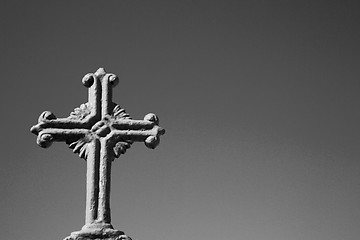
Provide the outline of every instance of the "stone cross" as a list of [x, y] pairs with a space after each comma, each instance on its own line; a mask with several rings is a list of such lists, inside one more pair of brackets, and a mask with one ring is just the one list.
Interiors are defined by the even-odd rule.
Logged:
[[135, 141], [144, 141], [147, 147], [153, 149], [159, 144], [160, 136], [164, 134], [165, 130], [158, 126], [159, 121], [156, 115], [151, 113], [146, 115], [143, 120], [132, 120], [128, 114], [118, 105], [112, 102], [112, 88], [116, 86], [119, 80], [116, 75], [110, 73], [106, 73], [103, 68], [99, 68], [95, 73], [86, 74], [81, 82], [88, 88], [88, 102], [75, 109], [68, 118], [58, 118], [52, 113], [48, 111], [43, 112], [40, 116], [37, 124], [31, 128], [31, 132], [37, 135], [37, 144], [42, 147], [46, 148], [50, 146], [53, 141], [64, 141], [71, 149], [87, 162], [86, 187], [86, 211], [85, 224], [81, 230], [73, 233], [67, 239], [81, 240], [86, 239], [127, 239], [123, 232], [118, 230], [114, 230], [111, 224], [110, 205], [110, 194], [111, 164], [114, 159], [124, 153], [131, 145]]

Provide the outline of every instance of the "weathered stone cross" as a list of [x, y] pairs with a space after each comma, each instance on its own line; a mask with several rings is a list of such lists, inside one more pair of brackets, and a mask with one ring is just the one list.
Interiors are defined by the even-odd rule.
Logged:
[[99, 68], [95, 73], [86, 74], [82, 80], [82, 83], [89, 88], [88, 95], [88, 102], [75, 109], [68, 118], [56, 118], [55, 115], [48, 111], [43, 112], [40, 116], [37, 124], [31, 128], [31, 132], [37, 135], [37, 141], [38, 145], [45, 148], [50, 146], [53, 141], [65, 141], [74, 152], [87, 161], [87, 172], [86, 211], [85, 224], [81, 230], [77, 232], [73, 232], [67, 239], [86, 239], [90, 238], [107, 239], [126, 239], [124, 233], [118, 230], [114, 230], [111, 224], [110, 207], [110, 194], [111, 162], [125, 152], [131, 145], [135, 141], [144, 141], [146, 146], [153, 149], [159, 144], [160, 139], [159, 137], [165, 133], [164, 129], [158, 126], [159, 121], [156, 115], [151, 113], [146, 115], [143, 120], [132, 120], [128, 114], [118, 105], [112, 102], [112, 87], [115, 87], [119, 80], [114, 74], [106, 73], [103, 68]]

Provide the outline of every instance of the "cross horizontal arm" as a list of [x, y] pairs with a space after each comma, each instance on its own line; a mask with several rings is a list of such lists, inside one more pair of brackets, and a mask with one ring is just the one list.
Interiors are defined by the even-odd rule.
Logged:
[[117, 130], [137, 130], [144, 129], [142, 130], [148, 129], [152, 129], [156, 124], [156, 123], [144, 120], [140, 120], [124, 119], [119, 119], [121, 120], [116, 120], [110, 125]]
[[[159, 119], [155, 114], [151, 113], [150, 113], [146, 115], [145, 114], [144, 120], [135, 120], [127, 118], [116, 119], [112, 121], [111, 126], [117, 130], [146, 130], [151, 129], [159, 124]], [[163, 131], [165, 131], [164, 128]], [[162, 135], [165, 133], [161, 134]]]
[[158, 126], [153, 126], [153, 128], [149, 130], [113, 130], [107, 137], [109, 140], [115, 143], [119, 141], [124, 141], [124, 140], [141, 142], [144, 141], [146, 146], [152, 149], [153, 149], [159, 144], [160, 140], [160, 135], [164, 135], [165, 131], [164, 129]]
[[152, 136], [155, 137], [159, 137], [159, 136], [164, 134], [164, 132], [165, 132], [163, 128], [156, 126], [153, 129], [149, 130], [113, 130], [109, 136], [110, 137], [114, 138], [114, 140], [120, 139], [125, 140], [137, 141], [138, 142], [145, 141], [148, 137]]
[[122, 119], [117, 119], [112, 121], [111, 126], [111, 134], [107, 138], [115, 143], [119, 141], [137, 141], [139, 142], [144, 141], [146, 146], [153, 149], [159, 144], [160, 140], [160, 136], [165, 133], [165, 129], [158, 126], [159, 120], [157, 116], [152, 113], [148, 113], [144, 118], [144, 120]]
[[86, 129], [67, 129], [47, 128], [49, 129], [44, 129], [38, 134], [37, 141], [38, 145], [45, 148], [50, 146], [51, 145], [53, 141], [66, 141], [70, 139], [78, 139], [83, 137], [89, 133], [90, 131]]
[[46, 111], [41, 114], [39, 118], [38, 123], [31, 128], [31, 132], [35, 134], [39, 134], [42, 130], [50, 128], [67, 129], [90, 129], [92, 124], [96, 121], [96, 114], [92, 113], [88, 115], [88, 116], [81, 120], [68, 118], [56, 118], [54, 114], [48, 111]]

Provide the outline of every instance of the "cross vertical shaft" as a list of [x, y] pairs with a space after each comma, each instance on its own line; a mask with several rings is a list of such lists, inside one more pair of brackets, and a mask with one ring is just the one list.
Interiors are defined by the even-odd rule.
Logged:
[[91, 224], [97, 219], [98, 200], [99, 176], [99, 172], [97, 170], [99, 167], [99, 155], [100, 143], [98, 139], [93, 139], [89, 144], [89, 154], [87, 158], [87, 162], [86, 185], [86, 206], [85, 227]]
[[[101, 139], [100, 160], [99, 172], [100, 176], [99, 189], [99, 198], [98, 217], [97, 221], [107, 224], [110, 224], [111, 220], [110, 209], [110, 197], [111, 175], [111, 163], [114, 159], [109, 148], [107, 139]], [[117, 83], [114, 76], [110, 74], [106, 74], [103, 79], [102, 84], [102, 119], [108, 118], [111, 112], [112, 96], [112, 85], [116, 85]]]
[[[99, 158], [100, 144], [99, 139], [95, 138], [89, 142], [89, 146], [85, 149], [88, 151], [88, 155], [86, 157], [87, 164], [86, 181], [86, 201], [85, 222], [85, 226], [92, 224], [97, 218], [98, 200], [99, 178], [99, 173], [97, 169], [99, 168]], [[98, 122], [101, 118], [101, 91], [102, 86], [97, 74], [89, 74], [85, 75], [82, 81], [85, 86], [89, 87], [88, 96], [88, 103], [91, 112], [95, 117]]]
[[110, 196], [111, 174], [111, 163], [113, 160], [109, 153], [110, 153], [109, 145], [107, 140], [102, 138], [101, 142], [100, 161], [100, 175], [99, 194], [98, 221], [106, 224], [110, 224], [111, 220], [110, 209]]

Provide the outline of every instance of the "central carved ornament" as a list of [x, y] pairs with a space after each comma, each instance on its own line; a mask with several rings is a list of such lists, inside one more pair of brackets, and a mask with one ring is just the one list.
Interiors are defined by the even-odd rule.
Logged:
[[[126, 111], [117, 104], [113, 104], [112, 114], [105, 117], [101, 120], [95, 123], [91, 128], [88, 134], [87, 133], [84, 137], [74, 141], [67, 140], [66, 142], [73, 151], [74, 153], [78, 153], [80, 157], [86, 159], [87, 153], [87, 144], [93, 140], [97, 138], [98, 139], [106, 137], [114, 129], [112, 126], [114, 120], [127, 119], [131, 119], [130, 115], [125, 112]], [[74, 109], [74, 111], [70, 113], [69, 119], [82, 120], [91, 114], [91, 109], [88, 103], [79, 105], [81, 106]], [[125, 153], [126, 149], [130, 148], [133, 141], [131, 140], [120, 139], [115, 145], [113, 149], [115, 157], [119, 157], [120, 155]]]

